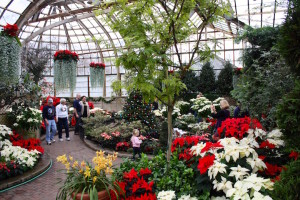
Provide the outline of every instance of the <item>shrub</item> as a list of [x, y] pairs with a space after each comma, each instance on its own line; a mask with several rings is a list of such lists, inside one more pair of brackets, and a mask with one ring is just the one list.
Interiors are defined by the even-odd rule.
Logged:
[[230, 62], [226, 62], [223, 69], [221, 70], [219, 76], [218, 74], [217, 86], [217, 90], [219, 94], [224, 95], [229, 95], [231, 90], [233, 89], [232, 80], [233, 82], [233, 70], [232, 66]]
[[300, 189], [299, 191], [300, 185], [300, 159], [296, 160], [297, 161], [292, 162], [287, 166], [287, 170], [282, 170], [282, 172], [280, 175], [280, 180], [275, 183], [273, 192], [272, 193], [272, 198], [275, 200], [281, 200], [283, 199], [288, 200], [292, 200], [299, 199], [300, 197]]
[[283, 131], [287, 146], [293, 148], [293, 147], [298, 148], [300, 144], [299, 136], [300, 130], [300, 81], [296, 79], [294, 89], [288, 94], [284, 97], [282, 102], [278, 105], [277, 110], [277, 121], [278, 125]]
[[216, 87], [216, 80], [215, 73], [213, 68], [209, 62], [207, 62], [207, 63], [203, 65], [200, 76], [199, 87], [199, 91], [205, 94], [207, 93], [211, 93], [215, 91]]

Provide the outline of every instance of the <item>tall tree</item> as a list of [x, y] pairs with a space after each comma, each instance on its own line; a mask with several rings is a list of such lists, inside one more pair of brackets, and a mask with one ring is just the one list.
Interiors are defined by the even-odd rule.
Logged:
[[[112, 4], [112, 8], [106, 20], [112, 29], [120, 34], [125, 42], [125, 49], [117, 60], [117, 66], [122, 65], [125, 69], [136, 73], [129, 88], [135, 87], [141, 91], [145, 99], [152, 99], [156, 97], [168, 108], [168, 145], [167, 160], [170, 161], [171, 152], [172, 136], [173, 132], [172, 127], [172, 113], [175, 103], [179, 98], [180, 91], [187, 89], [182, 80], [193, 63], [195, 57], [200, 56], [200, 60], [205, 60], [210, 54], [210, 50], [208, 46], [200, 43], [201, 38], [204, 28], [209, 24], [219, 20], [228, 12], [229, 4], [221, 0], [140, 0], [136, 1], [118, 0], [117, 3]], [[191, 35], [197, 35], [197, 40], [194, 44], [190, 58], [187, 64], [183, 64], [181, 53], [179, 51], [179, 44]], [[198, 13], [201, 17], [201, 23], [197, 28], [192, 26], [189, 20], [192, 12]], [[175, 59], [171, 59], [169, 52], [173, 46], [175, 50]], [[171, 69], [175, 69], [175, 73], [167, 73]]]
[[200, 92], [204, 93], [205, 94], [214, 92], [216, 88], [216, 78], [214, 70], [210, 63], [211, 62], [208, 62], [204, 64], [201, 70], [200, 77], [200, 82], [199, 80], [200, 89], [199, 87]]
[[220, 95], [229, 95], [231, 91], [232, 89], [233, 91], [233, 82], [232, 84], [233, 78], [233, 68], [231, 63], [230, 62], [226, 62], [223, 69], [220, 72], [218, 76], [217, 85], [217, 90]]

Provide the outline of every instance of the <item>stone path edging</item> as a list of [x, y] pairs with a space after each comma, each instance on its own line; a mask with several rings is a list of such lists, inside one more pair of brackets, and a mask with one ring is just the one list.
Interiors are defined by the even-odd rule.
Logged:
[[25, 172], [24, 174], [12, 177], [11, 178], [0, 181], [0, 193], [4, 192], [8, 189], [11, 188], [11, 189], [15, 187], [15, 186], [19, 186], [28, 181], [34, 180], [36, 178], [40, 175], [49, 170], [52, 164], [52, 160], [48, 154], [46, 152], [41, 158], [37, 164], [37, 165], [33, 167], [34, 168], [30, 170]]

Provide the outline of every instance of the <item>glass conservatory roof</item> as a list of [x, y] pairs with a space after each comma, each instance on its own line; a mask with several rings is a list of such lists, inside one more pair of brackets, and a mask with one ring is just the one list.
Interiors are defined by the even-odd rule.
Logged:
[[[78, 75], [86, 76], [89, 75], [89, 63], [92, 61], [106, 62], [106, 75], [113, 75], [122, 74], [125, 72], [122, 68], [116, 69], [113, 59], [117, 57], [119, 53], [118, 49], [123, 48], [125, 43], [119, 33], [112, 31], [105, 21], [109, 7], [101, 12], [97, 17], [93, 11], [95, 4], [100, 0], [0, 0], [0, 28], [8, 23], [12, 24], [17, 23], [20, 29], [19, 37], [23, 45], [36, 48], [46, 47], [50, 48], [53, 53], [59, 49], [69, 49], [78, 53], [80, 57], [78, 68]], [[230, 17], [225, 16], [223, 20], [215, 24], [209, 24], [205, 29], [205, 38], [201, 38], [201, 42], [207, 43], [216, 53], [221, 59], [228, 60], [236, 66], [241, 66], [242, 64], [239, 58], [246, 43], [236, 44], [233, 39], [245, 25], [249, 25], [253, 27], [272, 26], [280, 25], [284, 20], [288, 5], [288, 0], [229, 0], [231, 4], [232, 12]], [[197, 34], [190, 36], [190, 37], [180, 44], [180, 49], [183, 61], [188, 59], [197, 38]], [[190, 20], [191, 26], [198, 27], [201, 23], [201, 18], [196, 11], [190, 15]], [[52, 60], [49, 63], [48, 77], [53, 75], [52, 66]], [[170, 55], [174, 55], [174, 50], [170, 48]], [[217, 41], [217, 45], [209, 42], [213, 40]], [[104, 42], [100, 43], [92, 39], [94, 38]], [[176, 63], [176, 57], [174, 56], [174, 60]]]

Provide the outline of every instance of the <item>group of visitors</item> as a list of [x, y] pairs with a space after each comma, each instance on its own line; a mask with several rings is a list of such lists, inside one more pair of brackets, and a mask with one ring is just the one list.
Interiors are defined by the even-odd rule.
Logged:
[[[229, 104], [227, 100], [221, 100], [220, 102], [220, 106], [221, 110], [218, 112], [216, 112], [216, 109], [214, 105], [211, 105], [211, 116], [217, 120], [214, 131], [213, 140], [217, 141], [222, 137], [217, 131], [218, 128], [221, 127], [223, 121], [224, 121], [228, 118], [230, 118]], [[234, 111], [234, 118], [240, 118], [242, 117], [249, 116], [249, 115], [248, 111], [242, 112], [241, 111], [241, 103], [238, 101], [237, 105]]]
[[[69, 127], [69, 122], [68, 107], [66, 104], [66, 99], [62, 98], [61, 100], [60, 98], [60, 104], [55, 107], [53, 104], [53, 99], [49, 98], [46, 106], [43, 107], [42, 114], [43, 120], [45, 124], [46, 130], [46, 139], [47, 145], [51, 145], [51, 143], [55, 142], [55, 141], [54, 137], [58, 129], [58, 131], [59, 141], [63, 142], [62, 134], [62, 130], [64, 127], [66, 134], [66, 140], [70, 142]], [[75, 131], [75, 135], [78, 135], [80, 131], [80, 123], [82, 122], [81, 118], [89, 117], [90, 115], [90, 108], [89, 104], [86, 100], [86, 97], [79, 94], [77, 94], [75, 99], [73, 103], [74, 111], [74, 116], [76, 120]]]

